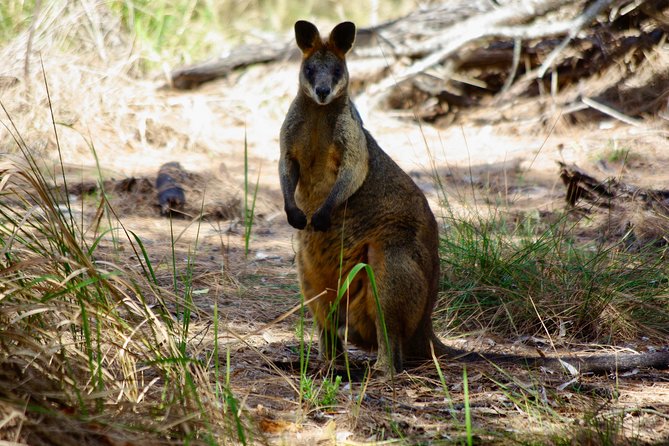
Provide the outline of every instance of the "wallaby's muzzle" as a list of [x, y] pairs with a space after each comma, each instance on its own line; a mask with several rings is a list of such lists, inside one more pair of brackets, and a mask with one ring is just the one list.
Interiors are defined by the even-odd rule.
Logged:
[[315, 88], [315, 92], [318, 99], [320, 103], [325, 104], [327, 98], [331, 91], [330, 87], [328, 86], [319, 86]]

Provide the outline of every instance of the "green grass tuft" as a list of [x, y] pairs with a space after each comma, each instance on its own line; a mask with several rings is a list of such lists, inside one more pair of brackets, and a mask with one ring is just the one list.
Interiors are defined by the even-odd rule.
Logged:
[[443, 234], [441, 249], [443, 279], [439, 318], [463, 329], [489, 328], [500, 334], [520, 334], [565, 335], [571, 339], [608, 342], [650, 333], [660, 337], [669, 333], [669, 267], [659, 249], [650, 248], [639, 253], [627, 252], [619, 246], [607, 246], [594, 242], [580, 243], [570, 234], [571, 226], [564, 217], [559, 223], [544, 227], [524, 221], [510, 225], [498, 215], [491, 220], [466, 221], [454, 219], [448, 231]]
[[0, 3], [0, 43], [7, 41], [19, 33], [29, 28], [35, 9], [35, 0], [5, 0]]

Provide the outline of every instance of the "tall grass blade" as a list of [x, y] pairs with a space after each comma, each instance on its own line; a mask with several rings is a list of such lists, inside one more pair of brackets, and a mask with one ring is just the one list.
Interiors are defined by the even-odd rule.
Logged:
[[256, 202], [259, 184], [261, 169], [259, 168], [254, 190], [252, 196], [252, 202], [249, 207], [249, 183], [248, 174], [249, 170], [248, 157], [248, 144], [246, 131], [245, 130], [244, 139], [244, 204], [243, 213], [244, 235], [244, 250], [245, 256], [248, 256], [251, 233], [253, 226]]
[[467, 441], [468, 446], [473, 446], [473, 439], [471, 417], [471, 411], [469, 397], [469, 389], [468, 384], [467, 371], [466, 366], [463, 366], [463, 394], [465, 417], [465, 425]]
[[392, 381], [394, 379], [393, 354], [390, 344], [389, 338], [382, 308], [379, 300], [377, 284], [376, 283], [374, 273], [370, 265], [363, 263], [357, 263], [351, 270], [346, 277], [343, 284], [339, 288], [336, 301], [333, 305], [334, 308], [338, 308], [341, 299], [348, 290], [349, 287], [356, 276], [360, 271], [364, 269], [370, 282], [370, 284], [375, 301], [377, 315], [384, 337], [383, 342], [385, 342], [387, 352], [389, 357], [387, 358], [389, 362]]

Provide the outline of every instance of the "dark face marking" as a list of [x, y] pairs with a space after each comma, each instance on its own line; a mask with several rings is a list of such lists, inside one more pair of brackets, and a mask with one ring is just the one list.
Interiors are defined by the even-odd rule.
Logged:
[[310, 85], [314, 85], [315, 79], [315, 69], [313, 65], [312, 61], [307, 61], [305, 64], [304, 71], [303, 69], [304, 73], [306, 79]]
[[307, 94], [318, 104], [324, 105], [330, 102], [345, 91], [348, 80], [348, 76], [344, 61], [329, 51], [322, 50], [315, 53], [305, 60], [301, 72], [303, 79], [302, 84]]

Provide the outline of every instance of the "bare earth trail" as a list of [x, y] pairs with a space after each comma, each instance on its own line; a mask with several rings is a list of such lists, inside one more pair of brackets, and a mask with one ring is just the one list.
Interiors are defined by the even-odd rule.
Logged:
[[[150, 175], [164, 162], [178, 160], [189, 171], [207, 174], [205, 198], [223, 193], [243, 199], [245, 138], [249, 154], [249, 183], [260, 182], [249, 254], [244, 256], [244, 229], [239, 220], [193, 222], [160, 218], [144, 204], [127, 213], [122, 222], [140, 235], [157, 265], [158, 274], [167, 287], [171, 282], [169, 233], [182, 234], [175, 244], [177, 263], [184, 267], [197, 238], [193, 284], [196, 311], [190, 328], [194, 337], [200, 337], [202, 354], [211, 350], [213, 306], [217, 304], [221, 329], [220, 348], [230, 352], [230, 381], [235, 394], [271, 441], [280, 444], [327, 444], [385, 438], [406, 438], [409, 443], [421, 441], [461, 441], [464, 437], [463, 365], [455, 361], [441, 363], [447, 389], [447, 395], [433, 364], [396, 375], [394, 382], [362, 378], [366, 365], [374, 361], [367, 354], [353, 350], [354, 380], [344, 378], [334, 403], [328, 407], [300, 399], [300, 362], [298, 333], [300, 300], [294, 263], [293, 230], [285, 221], [277, 177], [278, 129], [293, 91], [295, 66], [287, 65], [262, 78], [252, 70], [235, 80], [216, 82], [190, 93], [156, 92], [156, 104], [171, 110], [171, 116], [189, 117], [179, 127], [196, 128], [180, 146], [169, 145], [175, 136], [169, 126], [150, 134], [160, 117], [150, 118], [143, 138], [164, 138], [166, 144], [152, 156], [129, 153], [124, 161], [101, 153], [102, 164], [119, 175]], [[366, 116], [363, 103], [363, 120], [382, 146], [421, 186], [444, 227], [449, 224], [433, 179], [435, 170], [443, 180], [452, 211], [462, 216], [485, 212], [491, 204], [502, 205], [508, 213], [561, 212], [564, 207], [564, 187], [559, 183], [556, 161], [579, 164], [605, 176], [620, 176], [639, 185], [660, 187], [669, 183], [669, 158], [666, 154], [666, 122], [652, 123], [643, 131], [611, 122], [610, 128], [572, 128], [559, 120], [556, 126], [527, 123], [486, 126], [467, 125], [437, 129], [376, 111]], [[512, 438], [548, 442], [574, 424], [587, 425], [595, 432], [605, 432], [611, 419], [640, 442], [669, 441], [669, 373], [638, 371], [621, 377], [586, 376], [569, 385], [570, 377], [549, 370], [501, 369], [485, 363], [467, 365], [469, 400], [474, 431], [482, 444], [507, 443]], [[460, 333], [438, 332], [441, 338], [456, 347], [535, 355], [534, 343], [527, 345], [486, 332], [456, 340]], [[609, 151], [620, 147], [633, 149], [634, 156], [625, 167], [605, 160]], [[309, 357], [306, 374], [321, 382], [314, 344]], [[315, 339], [309, 317], [304, 330]], [[586, 412], [600, 414], [594, 419], [583, 419]]]

